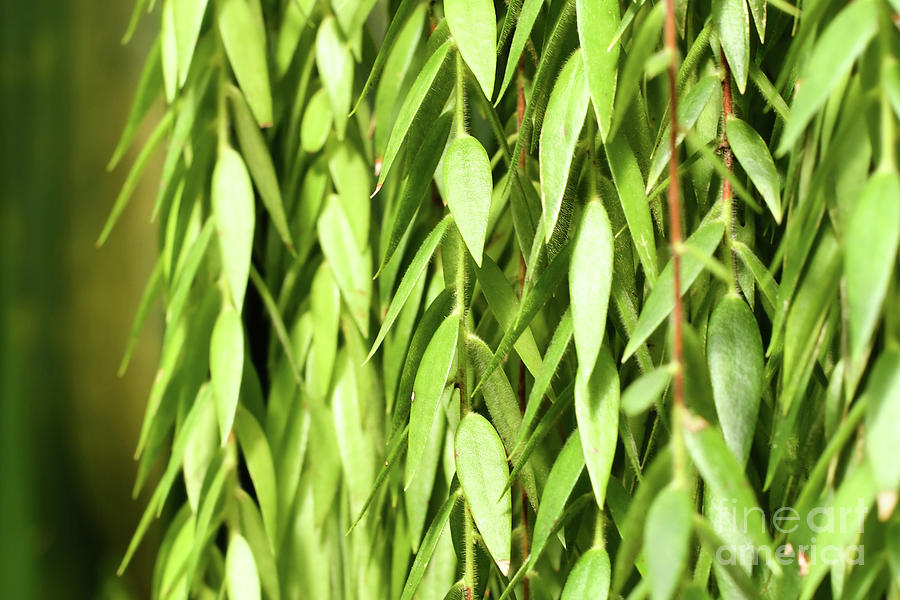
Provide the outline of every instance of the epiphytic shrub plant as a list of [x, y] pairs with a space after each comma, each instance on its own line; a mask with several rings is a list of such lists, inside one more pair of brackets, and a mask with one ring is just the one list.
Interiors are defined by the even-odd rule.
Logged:
[[160, 296], [165, 310], [165, 337], [138, 445], [138, 490], [158, 463], [164, 468], [121, 568], [156, 516], [166, 522], [153, 579], [154, 598], [607, 598], [724, 598], [900, 597], [900, 295], [897, 261], [900, 209], [897, 151], [900, 75], [897, 0], [634, 0], [331, 0], [160, 0], [139, 0], [129, 34], [143, 12], [154, 11], [160, 24], [114, 164], [120, 160], [148, 111], [163, 97], [162, 116], [140, 152], [100, 240], [105, 239], [154, 149], [165, 146], [154, 218], [159, 230], [159, 257], [139, 310], [134, 335]]

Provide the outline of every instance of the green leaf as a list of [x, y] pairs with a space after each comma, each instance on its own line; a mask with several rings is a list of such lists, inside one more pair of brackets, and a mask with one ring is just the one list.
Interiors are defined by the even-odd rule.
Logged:
[[453, 490], [438, 510], [431, 522], [410, 569], [400, 600], [412, 600], [426, 569], [453, 509], [460, 497], [459, 490]]
[[786, 124], [777, 153], [781, 157], [792, 147], [809, 122], [852, 68], [853, 64], [862, 53], [877, 30], [878, 4], [875, 0], [858, 0], [846, 5], [819, 37], [798, 79], [799, 87], [791, 105], [791, 117]]
[[172, 125], [173, 113], [170, 109], [157, 125], [146, 141], [127, 176], [122, 188], [118, 195], [96, 243], [98, 247], [104, 244], [128, 203], [149, 160], [157, 146]]
[[278, 531], [278, 494], [276, 486], [275, 470], [271, 451], [264, 431], [255, 418], [242, 406], [238, 406], [234, 423], [237, 438], [246, 462], [248, 471], [254, 488], [269, 541], [273, 548], [277, 548], [276, 542]]
[[175, 0], [162, 0], [160, 32], [163, 85], [167, 104], [172, 104], [176, 98], [178, 78], [178, 67], [177, 44], [175, 36], [174, 11]]
[[[640, 86], [640, 81], [644, 72], [646, 63], [658, 46], [665, 15], [665, 5], [658, 3], [645, 12], [647, 16], [640, 22], [640, 27], [634, 36], [624, 65], [619, 76], [616, 90], [615, 109], [613, 113], [613, 124], [607, 137], [607, 141], [615, 137], [625, 117], [634, 95]], [[636, 7], [650, 6], [646, 4], [632, 4]], [[611, 44], [618, 43], [616, 35]], [[627, 24], [624, 19], [620, 27]]]
[[316, 62], [322, 82], [330, 103], [335, 125], [335, 129], [338, 139], [343, 139], [348, 119], [348, 115], [352, 98], [353, 70], [353, 59], [349, 48], [342, 38], [335, 18], [327, 15], [319, 26], [316, 39]]
[[561, 594], [560, 600], [606, 600], [609, 592], [611, 567], [608, 553], [601, 547], [593, 547], [580, 556], [565, 580], [565, 585]]
[[162, 289], [163, 277], [163, 265], [162, 256], [157, 261], [142, 293], [126, 347], [118, 371], [118, 376], [121, 377], [125, 374], [141, 330], [146, 322], [155, 299]]
[[502, 491], [508, 474], [506, 453], [497, 432], [485, 418], [476, 413], [469, 413], [460, 423], [456, 433], [455, 442], [456, 467], [459, 480], [473, 519], [487, 548], [503, 575], [509, 573], [511, 546], [511, 496], [509, 490]]
[[353, 229], [336, 196], [332, 195], [327, 200], [324, 208], [318, 220], [317, 230], [320, 244], [341, 290], [342, 296], [349, 309], [351, 316], [364, 337], [368, 337], [369, 316], [371, 292], [371, 259], [370, 250], [359, 248], [355, 242]]
[[261, 600], [260, 584], [258, 573], [251, 549], [246, 540], [240, 534], [233, 534], [229, 542], [225, 562], [225, 576], [227, 593], [230, 600]]
[[372, 68], [351, 113], [355, 113], [371, 89], [378, 81], [390, 54], [411, 14], [422, 4], [422, 0], [401, 0], [391, 20], [380, 46]]
[[[512, 457], [521, 431], [522, 419], [517, 397], [503, 370], [494, 370], [480, 390], [492, 422], [499, 434], [508, 455]], [[489, 364], [492, 355], [490, 348], [478, 337], [470, 334], [466, 344], [467, 352], [476, 380]], [[535, 470], [539, 470], [542, 481], [546, 475], [545, 469], [535, 461], [535, 469], [530, 462], [524, 465], [519, 479], [532, 506], [537, 508], [538, 498]]]
[[892, 498], [888, 503], [897, 504], [897, 489], [900, 484], [900, 463], [896, 459], [900, 452], [900, 438], [897, 434], [897, 424], [900, 420], [900, 351], [893, 349], [886, 352], [879, 357], [872, 371], [867, 389], [869, 404], [866, 414], [866, 433], [865, 437], [866, 451], [870, 461], [879, 492], [885, 495], [879, 497], [879, 505], [886, 501], [881, 498]]
[[746, 465], [756, 428], [757, 414], [764, 381], [764, 359], [761, 335], [754, 315], [745, 302], [737, 295], [728, 295], [720, 301], [713, 312], [709, 322], [707, 336], [707, 357], [716, 410], [728, 447], [741, 465]]
[[562, 317], [552, 337], [544, 356], [540, 369], [535, 375], [535, 379], [528, 397], [519, 438], [520, 443], [524, 440], [531, 427], [533, 421], [537, 414], [542, 398], [550, 389], [551, 382], [556, 372], [573, 336], [573, 320], [571, 310], [567, 310]]
[[562, 205], [574, 153], [586, 115], [590, 98], [584, 66], [580, 51], [576, 51], [567, 61], [555, 83], [549, 99], [540, 137], [540, 166], [541, 198], [544, 217], [544, 238], [549, 242], [557, 222]]
[[575, 342], [580, 371], [586, 378], [593, 368], [603, 342], [612, 280], [614, 243], [610, 222], [602, 203], [597, 197], [589, 201], [585, 207], [579, 229], [574, 241], [574, 247], [569, 268], [569, 291], [573, 317]]
[[887, 291], [900, 240], [900, 181], [896, 173], [875, 174], [866, 185], [853, 207], [844, 233], [844, 270], [848, 315], [850, 356], [853, 363], [858, 364], [864, 355], [877, 326]]
[[[518, 16], [515, 20], [515, 28], [502, 81], [497, 98], [503, 97], [509, 84], [517, 71], [518, 64], [529, 38], [541, 8], [544, 4], [543, 0], [520, 0], [520, 10]], [[509, 11], [503, 23], [506, 30], [508, 20], [512, 24]], [[509, 2], [509, 10], [513, 9], [515, 2]], [[501, 47], [505, 41], [501, 32]]]
[[435, 250], [440, 243], [450, 223], [449, 217], [444, 217], [428, 235], [420, 246], [406, 270], [394, 295], [375, 340], [369, 352], [367, 360], [375, 353], [401, 311], [417, 283], [424, 274]]
[[239, 312], [242, 308], [249, 275], [255, 224], [254, 196], [249, 175], [241, 157], [232, 147], [222, 147], [212, 177], [211, 204], [217, 228], [224, 275], [227, 282], [233, 304]]
[[457, 313], [452, 313], [440, 325], [426, 348], [418, 367], [412, 393], [409, 430], [409, 449], [407, 457], [404, 487], [408, 488], [417, 472], [420, 460], [434, 428], [435, 414], [440, 408], [440, 401], [456, 352], [460, 318]]
[[726, 122], [726, 130], [728, 141], [735, 156], [742, 167], [763, 197], [777, 223], [781, 223], [782, 211], [780, 192], [780, 178], [773, 160], [765, 143], [758, 133], [746, 123], [731, 115]]
[[541, 501], [535, 520], [531, 551], [527, 561], [527, 567], [533, 566], [548, 542], [555, 527], [559, 521], [564, 509], [585, 465], [584, 456], [581, 450], [582, 442], [577, 428], [569, 437], [566, 443], [559, 453], [551, 469], [542, 493]]
[[657, 272], [656, 246], [648, 201], [645, 190], [645, 186], [635, 154], [624, 135], [619, 135], [607, 140], [606, 152], [613, 178], [625, 216], [630, 234], [647, 279], [651, 286], [656, 286]]
[[268, 72], [265, 32], [261, 22], [257, 18], [246, 0], [223, 0], [217, 8], [218, 26], [226, 53], [238, 83], [260, 127], [270, 127], [273, 122], [273, 111]]
[[448, 112], [440, 117], [429, 130], [419, 149], [415, 155], [409, 168], [409, 175], [404, 183], [399, 201], [393, 213], [390, 237], [383, 253], [383, 257], [376, 278], [390, 261], [411, 224], [422, 201], [429, 189], [429, 184], [434, 176], [445, 148], [452, 123], [452, 113]]
[[748, 0], [749, 8], [754, 21], [761, 44], [765, 42], [765, 35], [768, 0]]
[[[674, 278], [672, 260], [667, 264], [645, 302], [636, 326], [623, 354], [622, 361], [627, 360], [647, 339], [674, 309]], [[725, 228], [721, 221], [715, 220], [704, 224], [686, 240], [685, 244], [692, 246], [702, 256], [711, 256], [720, 242]], [[685, 294], [703, 269], [703, 263], [693, 252], [683, 252], [681, 258], [681, 295]]]
[[134, 139], [140, 125], [143, 120], [152, 107], [162, 88], [162, 66], [160, 52], [160, 41], [158, 36], [147, 57], [141, 73], [131, 110], [119, 140], [107, 166], [107, 170], [113, 170], [120, 160]]
[[[721, 106], [721, 86], [718, 77], [711, 75], [698, 80], [678, 101], [678, 117], [679, 129], [676, 140], [676, 147], [680, 146], [685, 137], [685, 132], [693, 128], [713, 98], [716, 98], [716, 104]], [[655, 186], [660, 176], [668, 166], [671, 155], [670, 140], [670, 125], [668, 121], [661, 134], [658, 138], [659, 142], [651, 158], [651, 162], [646, 189], [647, 194]]]
[[185, 0], [174, 3], [173, 11], [175, 36], [178, 61], [178, 81], [179, 87], [183, 86], [186, 80], [206, 9], [208, 0]]
[[[408, 88], [415, 71], [420, 65], [424, 46], [421, 42], [425, 36], [425, 24], [428, 6], [420, 2], [416, 6], [398, 34], [384, 67], [387, 74], [378, 84], [373, 106], [375, 123], [374, 140], [374, 148], [376, 160], [382, 156], [397, 113], [400, 94]], [[394, 27], [393, 19], [389, 27]]]
[[448, 206], [466, 245], [476, 264], [480, 266], [490, 210], [492, 190], [492, 178], [490, 161], [485, 150], [474, 136], [465, 135], [455, 139], [448, 147], [444, 158], [443, 171], [443, 182]]
[[[519, 309], [519, 302], [513, 287], [500, 268], [489, 256], [483, 256], [482, 264], [475, 267], [476, 276], [489, 306], [499, 324], [505, 331], [513, 326]], [[541, 356], [532, 333], [527, 327], [513, 346], [527, 369], [535, 375], [542, 365]]]
[[571, 244], [562, 250], [547, 267], [531, 290], [523, 299], [513, 326], [507, 329], [490, 363], [472, 393], [474, 395], [482, 384], [495, 368], [497, 368], [515, 343], [550, 296], [556, 289], [563, 277], [568, 271], [568, 265], [570, 257]]
[[674, 485], [664, 490], [654, 499], [647, 514], [647, 520], [644, 532], [644, 545], [646, 549], [648, 576], [651, 586], [651, 599], [656, 600], [669, 600], [674, 596], [679, 587], [687, 563], [692, 527], [693, 504], [685, 489]]
[[[771, 544], [767, 534], [762, 510], [758, 506], [753, 490], [743, 475], [744, 470], [729, 449], [722, 435], [713, 427], [702, 420], [685, 412], [681, 415], [686, 446], [690, 456], [704, 480], [716, 497], [728, 499], [728, 513], [733, 521], [733, 528], [742, 536], [745, 541], [757, 549], [770, 548]], [[772, 551], [760, 550], [760, 554], [765, 556], [765, 563], [777, 576], [781, 571], [776, 561], [772, 560]]]
[[621, 408], [626, 415], [635, 416], [644, 412], [653, 404], [659, 400], [660, 396], [665, 390], [671, 381], [673, 373], [673, 367], [669, 365], [664, 365], [645, 374], [630, 384], [624, 391], [621, 398]]
[[619, 47], [617, 43], [610, 46], [619, 26], [619, 3], [614, 0], [601, 0], [594, 2], [587, 0], [576, 0], [577, 20], [578, 31], [591, 99], [601, 135], [601, 139], [605, 142], [611, 127], [613, 104], [615, 96], [618, 71]]
[[302, 120], [300, 137], [302, 150], [312, 153], [317, 152], [323, 148], [332, 129], [333, 114], [328, 93], [324, 88], [320, 88], [312, 95], [307, 104]]
[[412, 130], [417, 130], [424, 126], [430, 127], [442, 110], [453, 86], [455, 65], [454, 55], [451, 51], [451, 41], [446, 41], [430, 56], [414, 81], [399, 111], [381, 164], [374, 196], [382, 186], [400, 149]]
[[747, 7], [746, 0], [714, 0], [712, 4], [712, 15], [715, 22], [720, 43], [740, 93], [744, 94], [748, 77], [750, 58], [749, 54], [750, 46], [750, 15]]
[[244, 347], [243, 328], [239, 313], [230, 304], [225, 304], [215, 323], [210, 343], [210, 354], [209, 367], [211, 380], [216, 402], [219, 426], [222, 443], [224, 445], [230, 433], [235, 416], [241, 384], [244, 358]]
[[278, 179], [264, 137], [257, 126], [249, 107], [237, 88], [228, 86], [228, 95], [234, 117], [234, 125], [242, 153], [250, 174], [259, 192], [262, 202], [269, 214], [271, 221], [285, 245], [293, 250], [293, 244], [286, 216]]
[[603, 348], [600, 353], [592, 373], [588, 378], [587, 371], [581, 370], [576, 374], [575, 391], [575, 413], [585, 461], [598, 506], [602, 509], [604, 505], [607, 485], [610, 475], [618, 440], [618, 422], [620, 387], [619, 378], [614, 361], [608, 349]]
[[475, 76], [486, 97], [492, 98], [496, 65], [496, 49], [495, 42], [497, 37], [495, 8], [493, 0], [445, 0], [444, 5], [444, 13], [451, 33], [462, 57]]

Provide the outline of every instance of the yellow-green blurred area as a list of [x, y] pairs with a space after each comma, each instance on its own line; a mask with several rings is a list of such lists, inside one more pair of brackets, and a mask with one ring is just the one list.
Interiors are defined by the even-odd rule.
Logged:
[[[116, 570], [147, 499], [130, 497], [137, 467], [132, 458], [147, 391], [155, 371], [162, 323], [157, 309], [142, 333], [129, 369], [121, 379], [116, 374], [143, 286], [151, 270], [156, 251], [155, 225], [149, 223], [159, 165], [152, 163], [108, 243], [98, 250], [94, 243], [142, 140], [112, 174], [105, 167], [129, 111], [142, 64], [155, 30], [156, 13], [144, 18], [132, 43], [123, 47], [120, 42], [132, 8], [129, 3], [94, 0], [3, 0], [0, 9], [0, 279], [0, 598], [20, 600], [52, 598], [148, 598], [159, 529], [156, 523], [126, 573], [117, 578]], [[158, 111], [143, 125], [142, 139]]]

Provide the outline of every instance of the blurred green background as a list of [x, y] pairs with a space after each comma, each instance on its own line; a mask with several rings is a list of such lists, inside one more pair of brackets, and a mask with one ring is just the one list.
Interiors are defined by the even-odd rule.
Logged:
[[158, 356], [161, 321], [156, 313], [143, 332], [127, 375], [119, 379], [116, 373], [143, 285], [151, 270], [156, 251], [155, 227], [149, 222], [159, 164], [151, 166], [107, 245], [98, 250], [93, 244], [135, 155], [135, 148], [114, 173], [104, 170], [130, 107], [143, 59], [155, 33], [155, 14], [144, 18], [133, 41], [126, 47], [119, 44], [132, 8], [131, 3], [94, 0], [4, 0], [0, 5], [0, 239], [0, 555], [0, 598], [23, 600], [38, 598], [147, 598], [158, 531], [153, 530], [123, 578], [114, 574], [147, 498], [130, 498], [136, 469], [132, 457], [146, 396]]

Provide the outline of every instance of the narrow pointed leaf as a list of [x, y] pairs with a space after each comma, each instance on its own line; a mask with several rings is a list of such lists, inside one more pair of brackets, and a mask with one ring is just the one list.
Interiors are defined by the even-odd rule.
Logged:
[[444, 10], [448, 25], [462, 57], [474, 75], [486, 97], [492, 98], [496, 65], [496, 51], [495, 42], [497, 37], [495, 8], [493, 0], [445, 0]]
[[568, 575], [561, 595], [560, 600], [607, 600], [609, 591], [611, 570], [609, 557], [605, 549], [601, 547], [593, 547], [580, 556]]
[[583, 125], [590, 98], [584, 66], [580, 51], [576, 51], [567, 61], [555, 83], [549, 99], [540, 137], [540, 164], [541, 196], [544, 218], [544, 239], [549, 240], [556, 225], [562, 204], [576, 145]]
[[600, 199], [591, 199], [585, 207], [580, 226], [574, 241], [574, 248], [569, 269], [569, 289], [574, 327], [575, 343], [580, 370], [586, 377], [594, 367], [600, 347], [603, 342], [612, 280], [614, 241], [608, 217]]
[[707, 357], [717, 415], [728, 447], [741, 465], [746, 464], [756, 428], [756, 421], [764, 380], [764, 359], [761, 335], [752, 311], [740, 297], [729, 295], [720, 301], [713, 312], [708, 326], [707, 341]]
[[492, 191], [492, 179], [490, 161], [485, 150], [477, 139], [469, 135], [465, 135], [454, 140], [447, 149], [444, 159], [443, 172], [443, 180], [448, 205], [465, 243], [476, 264], [480, 267], [488, 222]]
[[244, 347], [243, 330], [239, 313], [232, 307], [226, 304], [215, 323], [210, 344], [210, 357], [209, 366], [213, 392], [215, 396], [221, 440], [224, 444], [231, 431], [236, 412], [241, 385], [244, 357]]
[[618, 70], [619, 48], [618, 44], [610, 45], [619, 26], [619, 3], [614, 0], [576, 0], [578, 34], [582, 49], [584, 63], [592, 103], [602, 139], [605, 141], [611, 127], [613, 103], [615, 95]]
[[644, 532], [644, 545], [647, 550], [647, 566], [651, 589], [651, 600], [669, 600], [675, 596], [687, 564], [692, 526], [691, 518], [693, 511], [691, 499], [683, 488], [673, 486], [668, 488], [658, 495], [650, 507]]
[[440, 399], [447, 381], [456, 351], [459, 328], [459, 314], [453, 313], [446, 318], [435, 333], [424, 352], [414, 381], [409, 430], [409, 451], [407, 457], [404, 484], [407, 488], [417, 472], [420, 460], [431, 436], [436, 412], [440, 409]]
[[249, 275], [255, 223], [254, 196], [249, 174], [240, 155], [232, 148], [226, 147], [221, 150], [213, 175], [211, 201], [217, 229], [224, 274], [229, 288], [232, 301], [239, 312], [242, 308]]
[[265, 32], [246, 0], [224, 0], [218, 8], [218, 26], [226, 53], [238, 83], [260, 127], [270, 127], [273, 122], [272, 100], [269, 82]]
[[776, 222], [780, 223], [782, 218], [782, 212], [780, 192], [780, 178], [773, 160], [765, 143], [758, 133], [746, 123], [735, 117], [731, 117], [727, 120], [726, 129], [729, 143], [736, 158], [764, 199]]
[[487, 420], [477, 413], [470, 413], [460, 422], [455, 439], [456, 468], [461, 487], [476, 525], [488, 550], [502, 573], [506, 575], [509, 571], [511, 547], [511, 496], [509, 490], [502, 491], [508, 474], [506, 454], [498, 434]]
[[598, 506], [602, 509], [605, 502], [606, 490], [609, 479], [618, 441], [618, 423], [620, 392], [618, 373], [613, 358], [606, 348], [601, 350], [592, 374], [588, 376], [586, 371], [580, 370], [576, 376], [575, 389], [575, 413], [585, 460]]
[[240, 534], [234, 534], [229, 542], [225, 562], [225, 581], [229, 599], [234, 600], [261, 600], [261, 594], [259, 576], [251, 548], [245, 539]]
[[[645, 302], [632, 335], [625, 349], [622, 360], [627, 360], [647, 339], [666, 318], [674, 308], [674, 275], [671, 259], [664, 269], [650, 294]], [[685, 243], [692, 246], [702, 255], [711, 256], [721, 240], [724, 228], [720, 221], [712, 221], [700, 227]], [[683, 252], [681, 263], [681, 294], [685, 294], [703, 269], [703, 262], [690, 252]]]

